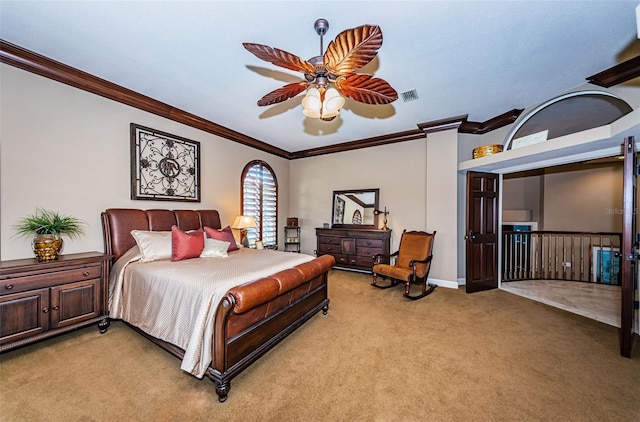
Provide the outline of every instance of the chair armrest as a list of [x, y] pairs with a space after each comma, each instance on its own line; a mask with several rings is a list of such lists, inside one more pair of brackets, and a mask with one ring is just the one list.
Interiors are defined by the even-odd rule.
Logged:
[[397, 251], [392, 254], [376, 254], [372, 256], [374, 263], [380, 263], [381, 258], [391, 258], [399, 255], [399, 251]]
[[427, 263], [431, 261], [433, 257], [433, 255], [431, 255], [426, 258], [427, 259], [421, 260], [414, 260], [410, 261], [409, 266], [413, 267], [417, 264], [422, 263]]

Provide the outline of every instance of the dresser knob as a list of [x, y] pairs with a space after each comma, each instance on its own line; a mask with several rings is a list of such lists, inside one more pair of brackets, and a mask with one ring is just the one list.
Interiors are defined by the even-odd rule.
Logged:
[[58, 305], [54, 305], [52, 309], [56, 311], [59, 310], [59, 306]]
[[44, 308], [43, 308], [42, 312], [44, 313], [48, 313], [49, 311], [50, 310], [46, 307]]
[[84, 271], [83, 274], [84, 277], [89, 276], [89, 272], [88, 271]]
[[14, 286], [15, 285], [9, 284], [5, 286], [5, 289], [8, 290], [12, 290]]

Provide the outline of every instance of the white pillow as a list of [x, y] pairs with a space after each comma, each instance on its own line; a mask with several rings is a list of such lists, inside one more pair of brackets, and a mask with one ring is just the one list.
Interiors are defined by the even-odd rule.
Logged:
[[208, 238], [205, 238], [204, 243], [204, 248], [200, 256], [201, 258], [218, 257], [227, 257], [228, 255], [227, 251], [230, 244], [229, 242]]
[[132, 230], [131, 233], [135, 240], [142, 256], [141, 262], [149, 262], [157, 260], [171, 259], [172, 253], [172, 239], [170, 231], [150, 231]]

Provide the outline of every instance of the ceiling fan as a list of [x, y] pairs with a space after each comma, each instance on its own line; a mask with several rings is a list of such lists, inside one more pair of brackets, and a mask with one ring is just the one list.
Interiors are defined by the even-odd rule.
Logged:
[[328, 121], [338, 116], [340, 108], [344, 105], [344, 96], [366, 104], [388, 104], [398, 99], [398, 94], [385, 80], [365, 74], [360, 74], [353, 72], [363, 67], [375, 57], [383, 39], [380, 27], [375, 25], [364, 25], [341, 32], [329, 45], [323, 55], [323, 38], [329, 27], [327, 19], [317, 19], [313, 27], [320, 38], [320, 55], [304, 60], [295, 55], [280, 49], [253, 43], [242, 43], [245, 48], [259, 58], [280, 67], [304, 73], [304, 80], [288, 84], [265, 95], [257, 102], [258, 106], [267, 106], [285, 101], [308, 89], [307, 94], [303, 100], [304, 113], [307, 117], [318, 118]]

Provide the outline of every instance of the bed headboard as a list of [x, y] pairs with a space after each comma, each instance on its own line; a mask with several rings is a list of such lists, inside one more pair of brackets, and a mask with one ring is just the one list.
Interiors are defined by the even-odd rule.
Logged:
[[155, 209], [149, 210], [114, 208], [102, 212], [102, 219], [105, 253], [113, 255], [115, 261], [137, 243], [131, 235], [131, 230], [164, 231], [170, 231], [172, 226], [175, 225], [184, 230], [194, 230], [206, 226], [218, 229], [221, 228], [220, 218], [217, 210], [169, 210]]

